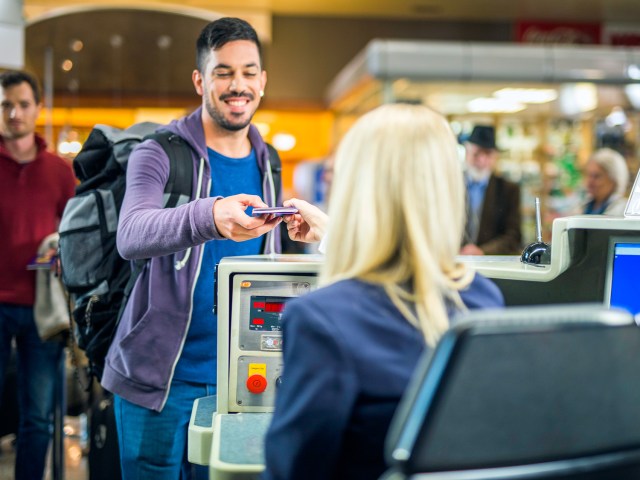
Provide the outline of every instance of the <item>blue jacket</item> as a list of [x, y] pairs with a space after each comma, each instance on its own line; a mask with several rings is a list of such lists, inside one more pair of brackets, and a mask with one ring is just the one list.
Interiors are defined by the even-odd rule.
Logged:
[[[127, 187], [120, 214], [117, 235], [117, 248], [125, 259], [151, 259], [145, 265], [132, 291], [107, 356], [102, 382], [103, 387], [137, 405], [158, 411], [162, 410], [167, 397], [174, 370], [182, 351], [190, 321], [195, 284], [200, 267], [203, 243], [212, 240], [223, 240], [213, 221], [213, 206], [219, 197], [210, 197], [210, 169], [201, 116], [203, 110], [199, 108], [193, 113], [169, 124], [166, 128], [182, 137], [193, 149], [194, 172], [193, 201], [175, 208], [163, 209], [163, 191], [169, 175], [169, 161], [161, 146], [153, 140], [148, 140], [139, 145], [130, 156], [127, 169]], [[259, 168], [263, 175], [263, 201], [273, 206], [275, 194], [266, 174], [269, 155], [266, 145], [255, 127], [250, 125], [249, 138], [257, 155]], [[278, 230], [274, 229], [265, 240], [264, 254], [280, 250]], [[183, 269], [175, 269], [176, 261], [187, 260]], [[204, 168], [199, 175], [201, 163]]]
[[[346, 280], [328, 286], [288, 303], [283, 316], [284, 364], [283, 381], [276, 397], [276, 408], [265, 442], [266, 468], [262, 479], [277, 480], [378, 479], [385, 470], [383, 455], [384, 441], [391, 419], [419, 359], [426, 347], [422, 334], [403, 317], [381, 287], [356, 280]], [[477, 275], [471, 285], [461, 293], [462, 300], [469, 309], [504, 306], [503, 298], [498, 288], [486, 278]]]

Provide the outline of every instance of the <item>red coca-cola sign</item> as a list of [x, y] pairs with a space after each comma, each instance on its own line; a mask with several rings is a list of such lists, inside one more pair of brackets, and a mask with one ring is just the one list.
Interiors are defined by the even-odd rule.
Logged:
[[516, 41], [524, 43], [549, 44], [597, 44], [601, 43], [601, 25], [596, 23], [563, 23], [523, 21], [516, 24]]
[[607, 43], [611, 45], [618, 46], [633, 46], [635, 47], [640, 46], [640, 32], [613, 32], [608, 35]]

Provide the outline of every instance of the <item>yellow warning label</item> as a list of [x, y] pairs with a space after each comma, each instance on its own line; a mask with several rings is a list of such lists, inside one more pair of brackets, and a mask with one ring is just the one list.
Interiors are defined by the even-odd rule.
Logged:
[[248, 367], [248, 377], [250, 377], [257, 374], [266, 377], [266, 364], [262, 363], [250, 363]]

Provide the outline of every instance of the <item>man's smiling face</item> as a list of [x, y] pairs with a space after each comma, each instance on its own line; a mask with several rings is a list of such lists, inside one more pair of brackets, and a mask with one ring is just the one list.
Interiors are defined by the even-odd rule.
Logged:
[[241, 130], [248, 126], [260, 102], [261, 94], [266, 84], [266, 73], [261, 68], [259, 51], [255, 43], [247, 40], [238, 40], [229, 42], [215, 50], [211, 50], [203, 72], [194, 75], [194, 83], [197, 91], [203, 98], [206, 110], [215, 123], [224, 129], [234, 131]]

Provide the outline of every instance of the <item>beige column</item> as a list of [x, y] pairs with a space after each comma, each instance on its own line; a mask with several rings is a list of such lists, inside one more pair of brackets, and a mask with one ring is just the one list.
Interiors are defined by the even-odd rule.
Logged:
[[23, 4], [22, 0], [2, 0], [0, 3], [0, 68], [19, 69], [23, 68], [24, 62], [24, 22], [22, 8]]

